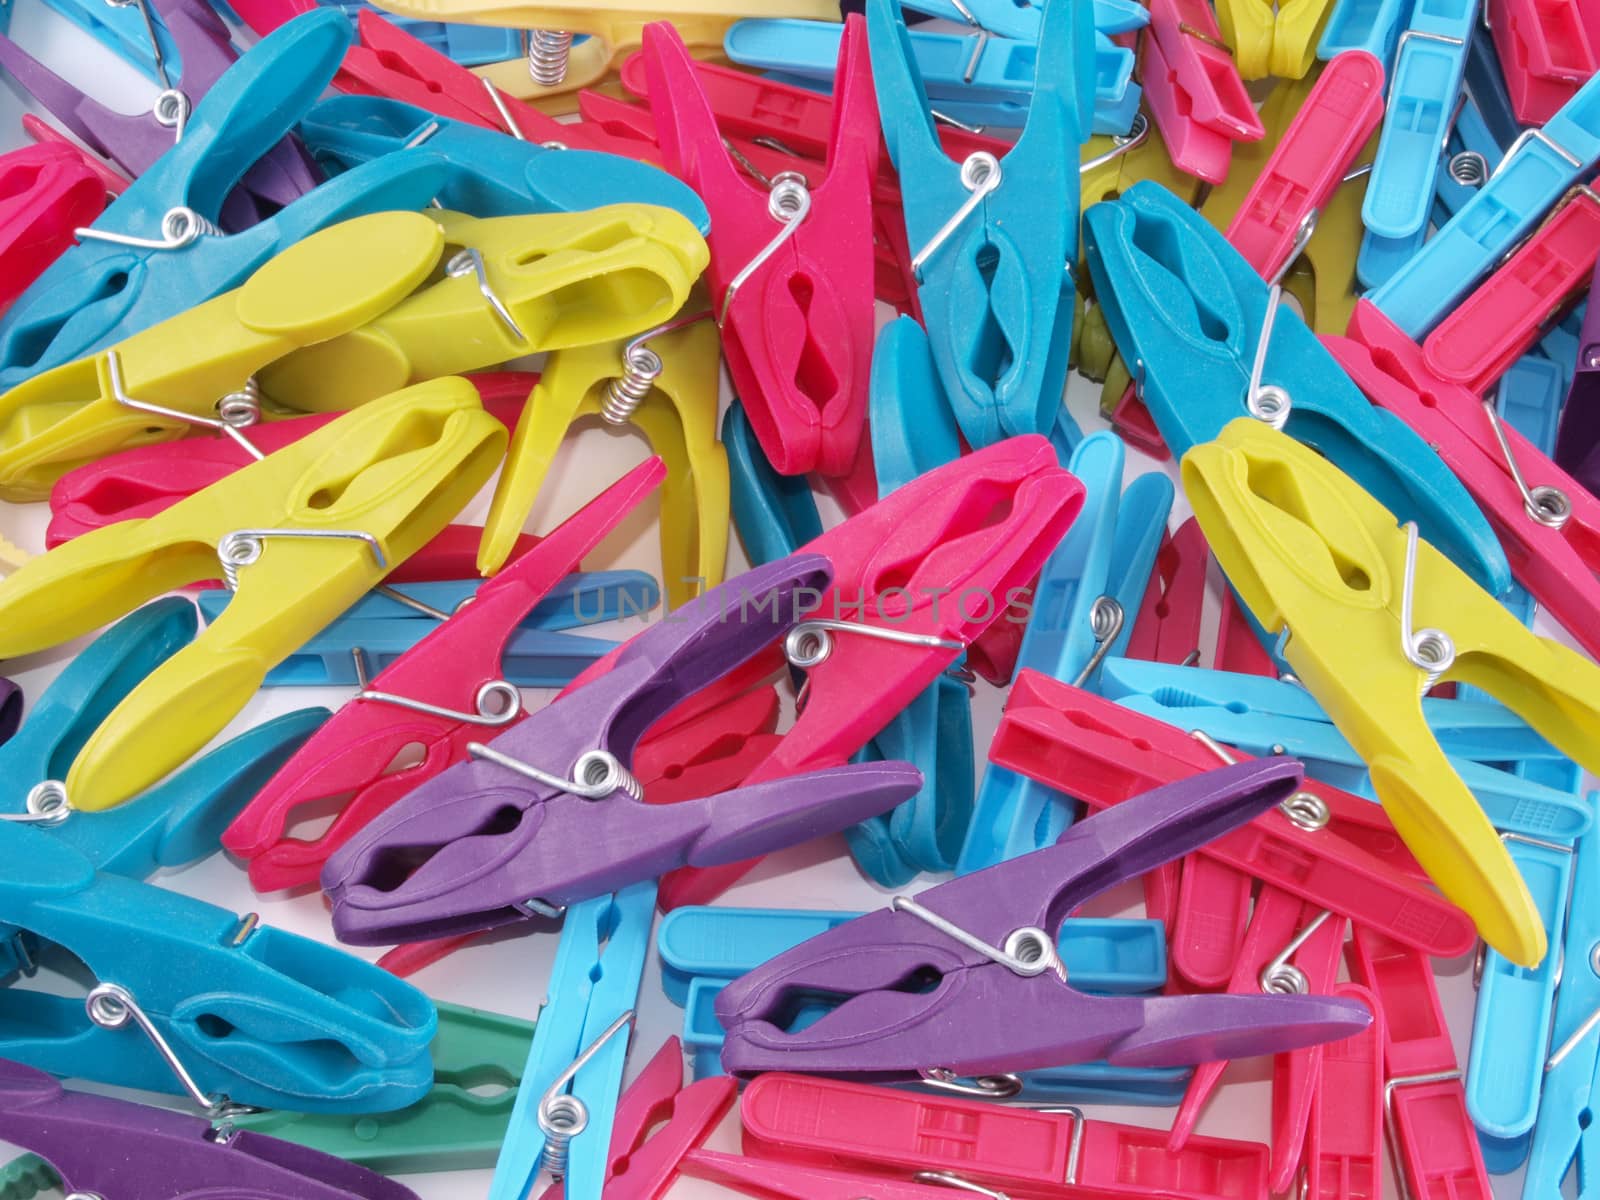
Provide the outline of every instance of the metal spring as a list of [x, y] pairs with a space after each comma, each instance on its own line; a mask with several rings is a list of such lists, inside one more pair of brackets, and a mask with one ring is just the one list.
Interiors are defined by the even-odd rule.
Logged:
[[601, 415], [606, 422], [615, 426], [626, 425], [633, 414], [648, 397], [664, 368], [660, 356], [643, 344], [635, 342], [629, 344], [624, 353], [623, 364], [623, 376], [610, 380], [603, 394]]
[[222, 236], [222, 230], [207, 218], [185, 206], [177, 206], [167, 212], [162, 220], [159, 238], [150, 238], [91, 227], [79, 227], [73, 231], [77, 239], [99, 241], [143, 249], [170, 251], [186, 248], [202, 236]]
[[15, 814], [0, 814], [0, 821], [39, 825], [53, 827], [67, 820], [73, 812], [65, 786], [62, 782], [55, 780], [46, 780], [37, 784], [28, 792], [25, 802], [25, 813]]
[[565, 1178], [572, 1138], [583, 1132], [588, 1123], [588, 1109], [580, 1098], [564, 1092], [541, 1107], [538, 1116], [539, 1123], [545, 1135], [544, 1165], [556, 1180]]
[[549, 787], [589, 800], [603, 800], [620, 791], [639, 802], [644, 800], [644, 786], [616, 756], [604, 750], [597, 749], [586, 752], [574, 764], [571, 778], [556, 775], [475, 741], [467, 746], [469, 757], [488, 761]]
[[541, 86], [552, 87], [560, 85], [566, 78], [574, 35], [570, 31], [546, 29], [529, 30], [527, 37], [527, 58], [529, 73], [533, 81]]
[[1447, 164], [1447, 171], [1451, 179], [1462, 186], [1471, 187], [1481, 187], [1491, 175], [1485, 156], [1475, 151], [1462, 151], [1450, 157]]

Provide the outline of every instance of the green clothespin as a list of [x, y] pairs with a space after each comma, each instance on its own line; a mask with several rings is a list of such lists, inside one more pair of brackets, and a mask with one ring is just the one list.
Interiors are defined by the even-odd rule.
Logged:
[[[316, 1149], [388, 1175], [493, 1167], [505, 1136], [535, 1028], [535, 1022], [445, 1003], [438, 1003], [439, 1029], [432, 1046], [436, 1082], [426, 1097], [408, 1108], [383, 1114], [304, 1114], [276, 1111], [240, 1117], [236, 1125]], [[0, 1200], [12, 1199], [0, 1190]]]
[[59, 1190], [62, 1182], [59, 1176], [47, 1162], [33, 1154], [26, 1154], [0, 1167], [0, 1200], [32, 1200], [41, 1193]]

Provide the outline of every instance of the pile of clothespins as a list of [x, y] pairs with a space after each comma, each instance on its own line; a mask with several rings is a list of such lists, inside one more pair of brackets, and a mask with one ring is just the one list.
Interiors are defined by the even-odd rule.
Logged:
[[[0, 26], [39, 1], [80, 27], [44, 46], [0, 36], [0, 74], [34, 106], [0, 158], [0, 672], [0, 842], [0, 1123], [2, 1200], [414, 1200], [421, 1191], [527, 1197], [1058, 1198], [1551, 1200], [1596, 1188], [1591, 1105], [1600, 1071], [1600, 741], [1600, 313], [1583, 305], [1600, 256], [1600, 0], [871, 0], [845, 16], [833, 0], [532, 0], [21, 0]], [[854, 858], [860, 912], [734, 907], [724, 895], [764, 857], [800, 847]], [[548, 990], [504, 1014], [439, 1001], [459, 963], [512, 965], [550, 959]], [[199, 899], [182, 870], [224, 853], [270, 908], [298, 896], [317, 937]], [[1270, 1117], [1243, 1137], [1199, 1134], [1232, 1059], [1270, 1084]], [[148, 108], [119, 112], [61, 47], [99, 43], [147, 79]], [[1449, 1025], [1438, 979], [1475, 969], [1476, 1015]], [[619, 568], [608, 547], [653, 522], [649, 571]], [[681, 1007], [684, 1035], [641, 1045], [641, 1010]], [[1086, 432], [1063, 398], [1098, 383], [1100, 430]], [[560, 476], [586, 501], [562, 521], [547, 515]], [[1109, 1119], [1096, 1105], [1144, 1106], [1140, 1124]]]

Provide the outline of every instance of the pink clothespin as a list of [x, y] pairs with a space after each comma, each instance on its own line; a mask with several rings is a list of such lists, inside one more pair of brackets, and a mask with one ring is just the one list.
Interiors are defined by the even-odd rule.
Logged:
[[1543, 126], [1600, 67], [1600, 16], [1586, 0], [1497, 0], [1485, 6], [1485, 16], [1490, 28], [1513, 111], [1522, 125]]
[[1374, 1013], [1374, 1023], [1358, 1035], [1322, 1046], [1322, 1073], [1314, 1092], [1305, 1155], [1306, 1196], [1312, 1200], [1372, 1200], [1382, 1194], [1385, 1075], [1383, 1071], [1383, 1053], [1386, 1035], [1382, 1009], [1372, 991], [1356, 984], [1342, 982], [1333, 989], [1333, 995], [1362, 1002]]
[[1127, 656], [1147, 661], [1188, 665], [1199, 660], [1202, 612], [1210, 552], [1197, 520], [1191, 516], [1175, 531], [1164, 536], [1156, 560], [1156, 568], [1142, 602], [1128, 646]]
[[1220, 31], [1210, 5], [1203, 0], [1151, 0], [1150, 27], [1142, 36], [1142, 75], [1146, 100], [1175, 167], [1213, 184], [1226, 180], [1233, 141], [1260, 141], [1266, 132]]
[[117, 196], [127, 189], [131, 181], [106, 162], [88, 151], [63, 133], [33, 113], [23, 113], [21, 122], [24, 133], [35, 144], [51, 144], [69, 148], [100, 180], [109, 198]]
[[[348, 93], [388, 97], [421, 107], [444, 117], [504, 132], [507, 126], [483, 79], [415, 38], [374, 11], [363, 9], [357, 16], [357, 42], [348, 50], [333, 87]], [[528, 108], [511, 97], [499, 96], [509, 113]], [[248, 5], [308, 2], [304, 0], [245, 0]], [[524, 131], [529, 138], [539, 135]]]
[[682, 1165], [683, 1173], [761, 1197], [779, 1197], [785, 1200], [896, 1200], [952, 1200], [949, 1184], [902, 1182], [823, 1167], [697, 1150], [687, 1155]]
[[1448, 1196], [1453, 1200], [1492, 1200], [1493, 1195], [1474, 1126], [1467, 1112], [1464, 1085], [1428, 958], [1358, 925], [1355, 929], [1350, 966], [1352, 976], [1369, 991], [1383, 1029], [1383, 1103], [1397, 1170], [1404, 1172], [1413, 1196]]
[[[684, 1159], [699, 1148], [732, 1107], [738, 1091], [737, 1082], [729, 1076], [714, 1077], [683, 1086], [683, 1051], [679, 1038], [670, 1036], [619, 1099], [613, 1125], [608, 1168], [603, 1191], [605, 1200], [661, 1200], [684, 1165]], [[562, 1182], [545, 1189], [540, 1200], [563, 1200], [565, 1193]]]
[[880, 144], [863, 21], [847, 21], [834, 90], [837, 97], [826, 178], [813, 189], [797, 174], [781, 176], [765, 191], [741, 171], [728, 153], [686, 47], [672, 25], [658, 22], [644, 30], [644, 53], [659, 144], [670, 169], [703, 196], [712, 215], [710, 283], [728, 369], [761, 446], [780, 474], [842, 475], [853, 465], [864, 429], [875, 322], [871, 190], [877, 173]]
[[95, 174], [73, 151], [59, 145], [43, 144], [21, 148], [0, 156], [0, 311], [7, 307], [74, 242], [74, 229], [90, 225], [106, 206], [106, 189]]
[[1256, 635], [1232, 589], [1224, 589], [1221, 600], [1214, 665], [1216, 669], [1237, 673], [1274, 677], [1277, 673], [1276, 666]]

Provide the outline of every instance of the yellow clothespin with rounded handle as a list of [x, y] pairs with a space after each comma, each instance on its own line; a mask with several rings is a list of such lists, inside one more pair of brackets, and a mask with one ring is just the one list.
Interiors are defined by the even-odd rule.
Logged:
[[1216, 0], [1216, 15], [1223, 38], [1231, 48], [1241, 77], [1248, 81], [1274, 76], [1286, 80], [1302, 79], [1316, 61], [1317, 44], [1332, 8], [1331, 0]]
[[1402, 839], [1446, 896], [1472, 916], [1486, 942], [1518, 965], [1536, 966], [1547, 950], [1544, 922], [1505, 846], [1439, 746], [1422, 714], [1421, 697], [1438, 681], [1456, 680], [1482, 689], [1512, 709], [1558, 749], [1592, 771], [1600, 769], [1600, 666], [1553, 640], [1535, 635], [1453, 564], [1320, 454], [1261, 421], [1242, 417], [1229, 423], [1215, 441], [1193, 447], [1182, 459], [1182, 482], [1212, 551], [1238, 594], [1264, 628], [1283, 637], [1280, 653], [1370, 769], [1376, 792]]
[[243, 402], [242, 420], [228, 422], [235, 429], [261, 415], [253, 378], [263, 367], [294, 350], [359, 328], [410, 294], [433, 271], [445, 242], [442, 230], [432, 218], [417, 213], [387, 212], [354, 219], [319, 231], [272, 258], [239, 287], [92, 355], [38, 374], [0, 396], [0, 499], [23, 501], [45, 499], [53, 482], [70, 469], [125, 448], [172, 440], [193, 432], [197, 421], [217, 425], [220, 401]]
[[463, 378], [430, 381], [363, 406], [260, 461], [250, 464], [153, 517], [129, 520], [84, 534], [30, 561], [0, 583], [0, 659], [42, 651], [110, 623], [156, 595], [221, 575], [237, 593], [226, 609], [200, 636], [145, 678], [103, 720], [73, 762], [65, 783], [69, 804], [88, 811], [108, 808], [135, 796], [183, 763], [226, 725], [259, 688], [265, 675], [441, 531], [477, 492], [503, 458], [506, 427], [482, 409], [476, 389]]
[[692, 312], [633, 338], [551, 353], [516, 430], [486, 522], [477, 565], [486, 576], [499, 570], [510, 555], [568, 429], [581, 416], [598, 415], [611, 427], [637, 426], [668, 468], [660, 493], [660, 531], [663, 583], [670, 607], [677, 608], [705, 589], [723, 582], [731, 516], [728, 460], [717, 434], [720, 371], [719, 336], [711, 312], [692, 301]]
[[424, 379], [485, 369], [528, 355], [615, 340], [655, 326], [679, 310], [710, 258], [706, 243], [689, 219], [672, 209], [642, 204], [618, 204], [588, 211], [481, 219], [441, 210], [433, 214], [445, 232], [445, 267], [435, 279], [360, 328], [292, 354], [260, 373], [264, 393], [303, 410], [338, 411]]

